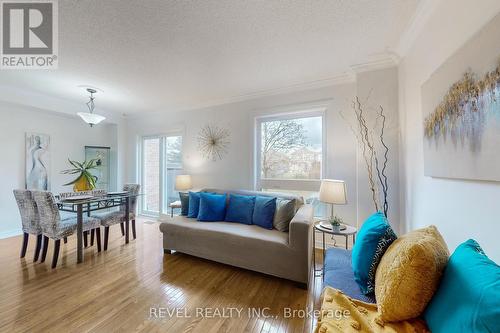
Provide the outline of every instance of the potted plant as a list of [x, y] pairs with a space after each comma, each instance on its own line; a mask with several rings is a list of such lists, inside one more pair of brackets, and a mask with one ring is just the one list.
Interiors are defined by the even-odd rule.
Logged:
[[73, 168], [61, 171], [62, 174], [79, 174], [76, 179], [64, 185], [65, 186], [69, 185], [73, 185], [73, 190], [76, 192], [93, 190], [96, 187], [97, 177], [91, 174], [89, 170], [95, 169], [97, 166], [97, 159], [92, 159], [88, 161], [85, 161], [82, 163], [68, 159], [68, 161]]
[[331, 218], [330, 219], [329, 221], [332, 226], [332, 231], [335, 232], [340, 232], [341, 225], [343, 222], [342, 218], [338, 217], [339, 216], [335, 216]]

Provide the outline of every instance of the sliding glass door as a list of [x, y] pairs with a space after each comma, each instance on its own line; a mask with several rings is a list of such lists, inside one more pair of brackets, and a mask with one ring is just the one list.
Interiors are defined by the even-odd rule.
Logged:
[[182, 137], [179, 135], [161, 135], [157, 136], [142, 137], [141, 148], [141, 179], [144, 196], [142, 198], [141, 213], [145, 215], [156, 216], [160, 214], [167, 213], [171, 202], [178, 200], [178, 192], [176, 192], [174, 187], [176, 174], [177, 175], [182, 173]]

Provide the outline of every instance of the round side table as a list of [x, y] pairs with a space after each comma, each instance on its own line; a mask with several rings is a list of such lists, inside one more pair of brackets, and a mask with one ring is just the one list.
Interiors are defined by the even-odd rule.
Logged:
[[[334, 232], [332, 229], [326, 228], [320, 224], [322, 222], [317, 220], [314, 224], [313, 233], [313, 255], [314, 275], [315, 277], [324, 276], [324, 263], [326, 248], [325, 235], [329, 234], [333, 236], [344, 236], [346, 243], [346, 251], [348, 248], [348, 240], [349, 236], [352, 236], [352, 246], [355, 242], [355, 237], [358, 230], [354, 227], [349, 225], [345, 225], [346, 228], [344, 230], [336, 231]], [[322, 269], [316, 269], [315, 248], [316, 232], [322, 232], [322, 245], [323, 265]], [[317, 275], [317, 272], [320, 272], [320, 275]]]

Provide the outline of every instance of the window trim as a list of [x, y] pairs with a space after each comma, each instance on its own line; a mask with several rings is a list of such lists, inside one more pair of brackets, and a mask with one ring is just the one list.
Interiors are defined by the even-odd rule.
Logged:
[[[325, 177], [327, 166], [327, 131], [326, 126], [327, 122], [327, 103], [313, 106], [295, 106], [291, 110], [283, 112], [276, 111], [272, 112], [272, 110], [267, 114], [256, 116], [254, 123], [254, 176], [254, 189], [259, 191], [263, 188], [271, 188], [287, 190], [295, 190], [318, 191], [321, 179]], [[281, 120], [287, 120], [301, 118], [310, 118], [313, 117], [322, 117], [322, 153], [320, 179], [261, 179], [261, 128], [263, 122]]]

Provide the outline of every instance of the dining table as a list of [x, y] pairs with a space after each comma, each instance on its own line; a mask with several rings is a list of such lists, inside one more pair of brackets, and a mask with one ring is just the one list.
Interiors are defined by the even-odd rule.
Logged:
[[129, 244], [129, 235], [130, 199], [142, 195], [124, 192], [117, 194], [112, 194], [106, 193], [94, 196], [90, 195], [86, 196], [76, 197], [56, 198], [56, 203], [60, 211], [75, 213], [77, 216], [77, 228], [76, 232], [77, 238], [77, 263], [82, 263], [84, 259], [83, 228], [83, 220], [84, 214], [90, 216], [91, 212], [108, 209], [116, 207], [124, 206], [125, 210], [125, 243]]

